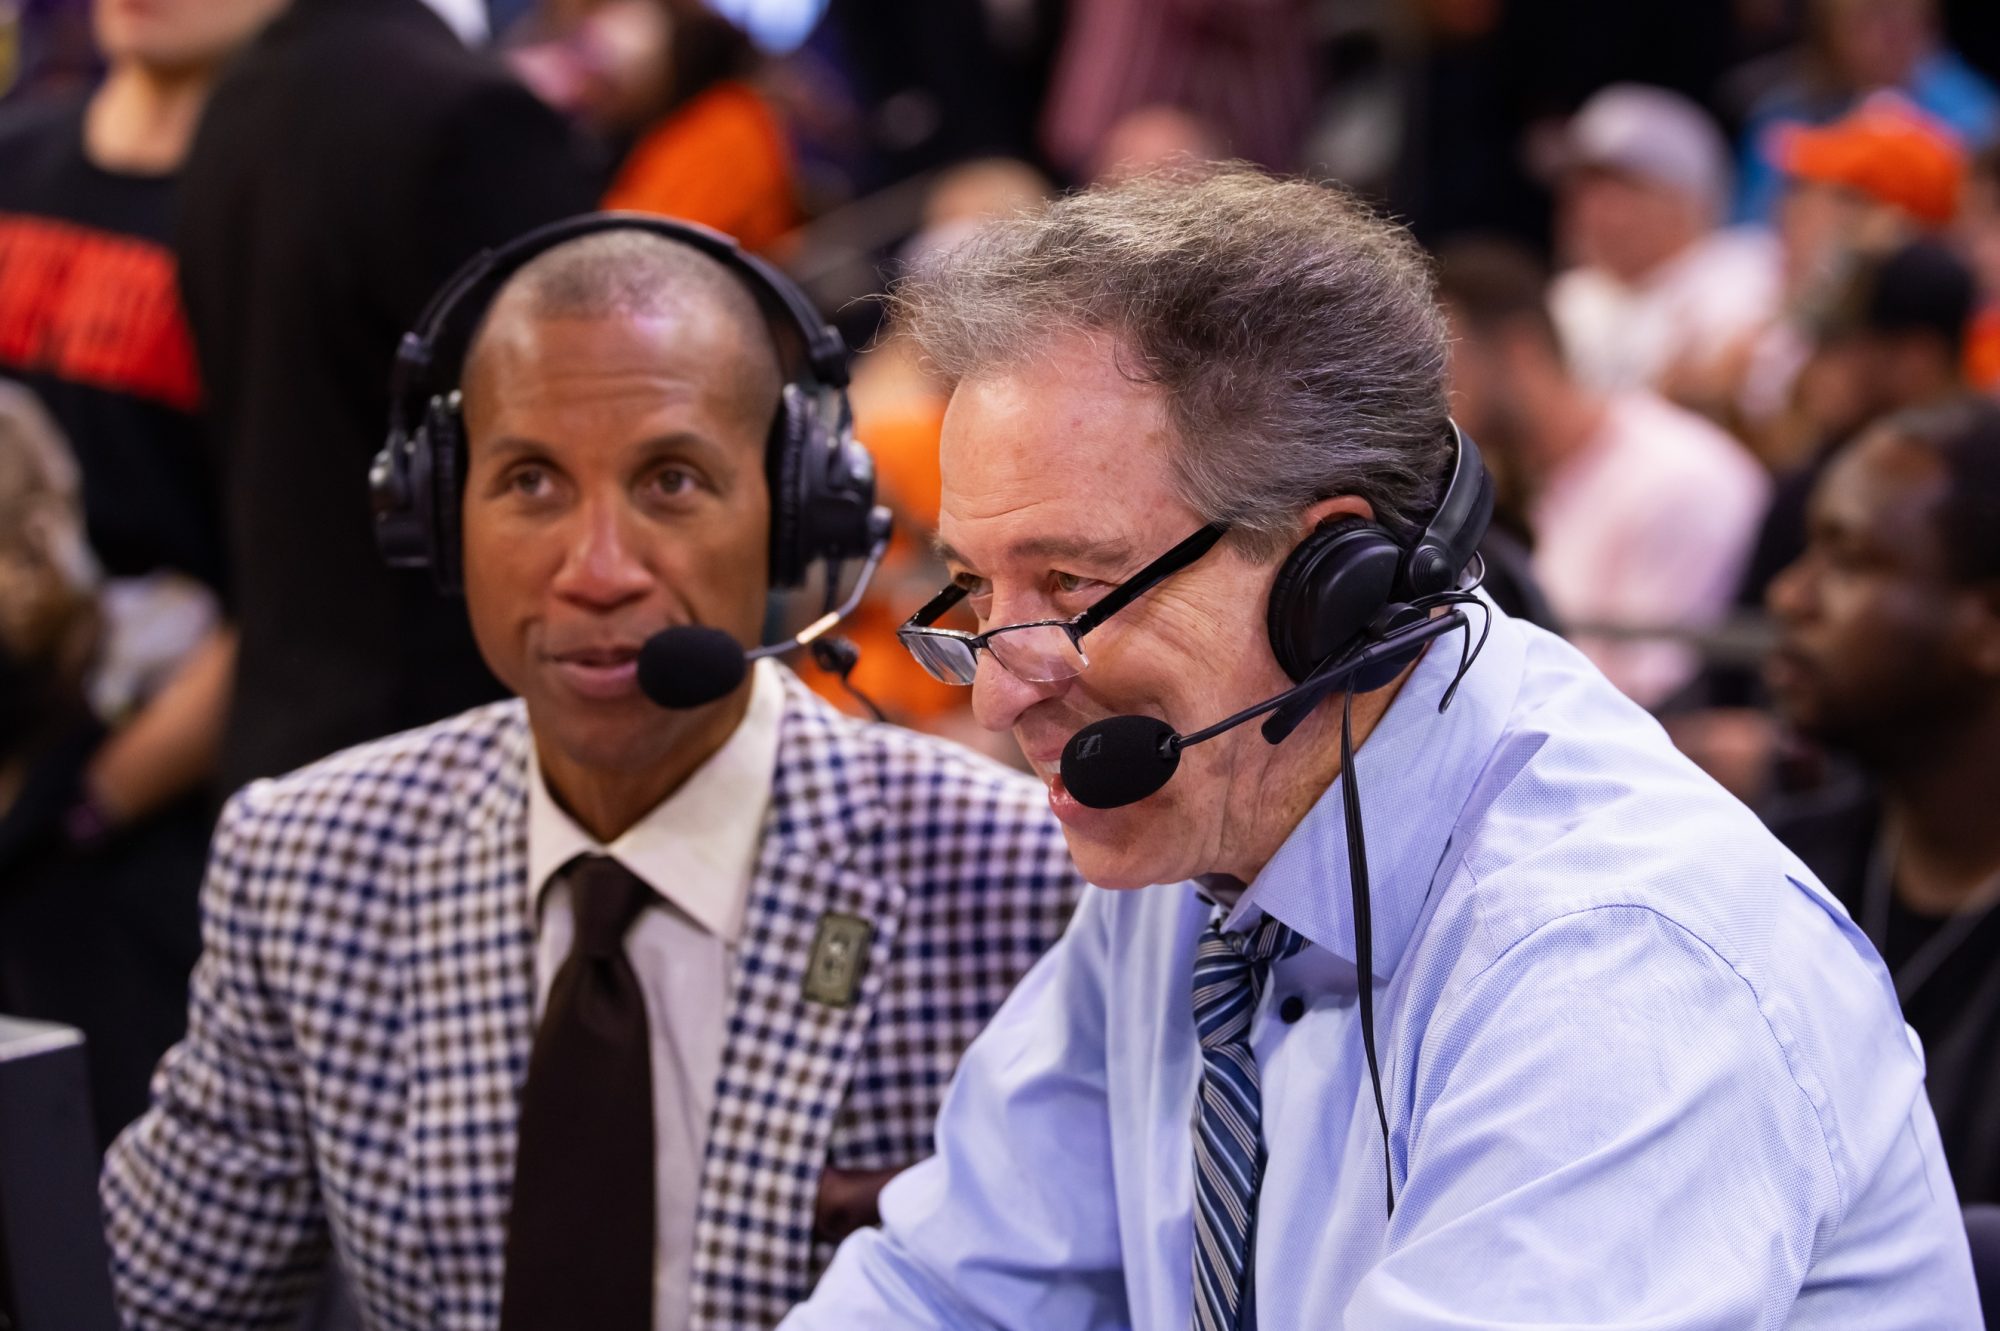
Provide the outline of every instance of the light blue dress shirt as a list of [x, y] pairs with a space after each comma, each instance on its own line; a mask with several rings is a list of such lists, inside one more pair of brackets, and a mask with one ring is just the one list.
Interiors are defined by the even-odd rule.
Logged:
[[[1250, 1038], [1261, 1068], [1268, 1153], [1253, 1254], [1260, 1331], [1555, 1327], [1976, 1331], [1980, 1320], [1964, 1229], [1922, 1083], [1922, 1061], [1876, 953], [1839, 907], [1750, 814], [1675, 752], [1658, 726], [1558, 638], [1497, 616], [1489, 644], [1444, 715], [1436, 707], [1460, 656], [1451, 640], [1427, 655], [1356, 758], [1373, 891], [1376, 1014], [1398, 1206], [1385, 1217], [1382, 1148], [1359, 1035], [1341, 792], [1329, 789], [1235, 905], [1228, 928], [1272, 913], [1316, 945], [1275, 967]], [[1066, 937], [1029, 975], [965, 1057], [940, 1119], [937, 1154], [884, 1191], [884, 1228], [854, 1235], [784, 1331], [926, 1328], [1183, 1331], [1190, 1326], [1191, 1133], [1201, 1061], [1191, 1016], [1190, 969], [1209, 905], [1185, 885], [1088, 893]]]

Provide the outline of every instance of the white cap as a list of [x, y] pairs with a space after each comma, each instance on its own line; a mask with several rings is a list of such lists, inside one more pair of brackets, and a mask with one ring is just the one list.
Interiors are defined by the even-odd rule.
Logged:
[[1731, 177], [1731, 157], [1725, 140], [1710, 115], [1692, 100], [1664, 88], [1635, 84], [1617, 84], [1602, 89], [1585, 102], [1567, 126], [1564, 161], [1567, 168], [1600, 167], [1635, 176], [1692, 195], [1718, 213], [1727, 200]]

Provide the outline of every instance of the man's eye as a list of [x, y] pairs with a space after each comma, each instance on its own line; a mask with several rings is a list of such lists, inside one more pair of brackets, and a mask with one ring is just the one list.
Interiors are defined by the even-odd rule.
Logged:
[[953, 576], [952, 582], [965, 592], [970, 599], [979, 599], [990, 595], [990, 585], [987, 580], [969, 573], [960, 573]]
[[1098, 580], [1074, 574], [1057, 572], [1052, 574], [1050, 580], [1053, 590], [1062, 595], [1072, 595], [1100, 585]]
[[541, 497], [547, 494], [552, 485], [552, 480], [545, 468], [537, 466], [524, 466], [514, 470], [508, 477], [508, 488], [513, 492], [527, 498]]
[[659, 470], [654, 479], [654, 489], [668, 497], [680, 497], [692, 492], [698, 484], [697, 479], [691, 471], [678, 467], [669, 467]]

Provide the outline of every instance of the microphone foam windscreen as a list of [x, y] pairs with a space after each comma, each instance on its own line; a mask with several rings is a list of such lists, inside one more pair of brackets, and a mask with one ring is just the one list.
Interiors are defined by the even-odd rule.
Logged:
[[1140, 801], [1162, 788], [1177, 769], [1181, 754], [1173, 728], [1158, 718], [1139, 715], [1120, 715], [1103, 720], [1079, 730], [1065, 746], [1060, 763], [1063, 782], [1071, 796], [1086, 807], [1104, 809], [1120, 807]]
[[636, 666], [639, 689], [654, 703], [669, 709], [686, 709], [702, 706], [726, 696], [743, 682], [749, 667], [743, 647], [728, 633], [711, 627], [679, 626], [652, 635], [642, 645]]

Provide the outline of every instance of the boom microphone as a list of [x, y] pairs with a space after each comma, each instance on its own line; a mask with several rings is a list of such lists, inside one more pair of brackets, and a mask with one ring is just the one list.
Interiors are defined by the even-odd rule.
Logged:
[[[838, 625], [860, 603], [886, 550], [889, 538], [885, 531], [873, 546], [846, 600], [785, 641], [747, 650], [726, 631], [704, 625], [679, 625], [652, 634], [642, 644], [637, 663], [637, 681], [641, 691], [649, 700], [664, 708], [682, 710], [703, 706], [725, 697], [742, 684], [751, 662], [809, 645]], [[828, 576], [837, 580], [837, 569]]]
[[1165, 721], [1146, 715], [1117, 715], [1080, 730], [1064, 748], [1060, 769], [1067, 790], [1079, 803], [1091, 808], [1113, 808], [1135, 803], [1163, 787], [1177, 769], [1185, 742]]
[[[1183, 751], [1298, 699], [1322, 694], [1343, 680], [1411, 650], [1467, 622], [1463, 611], [1454, 610], [1395, 632], [1317, 672], [1286, 691], [1194, 733], [1183, 736], [1159, 718], [1141, 715], [1115, 715], [1080, 729], [1065, 746], [1059, 767], [1069, 794], [1085, 807], [1107, 809], [1135, 803], [1159, 791], [1175, 774]], [[1283, 725], [1266, 725], [1265, 738], [1274, 744], [1283, 740], [1303, 717], [1303, 711]]]
[[651, 635], [643, 643], [637, 661], [637, 683], [647, 698], [660, 706], [672, 709], [688, 709], [706, 705], [732, 693], [747, 676], [750, 659], [742, 645], [728, 633], [710, 626], [676, 626]]

